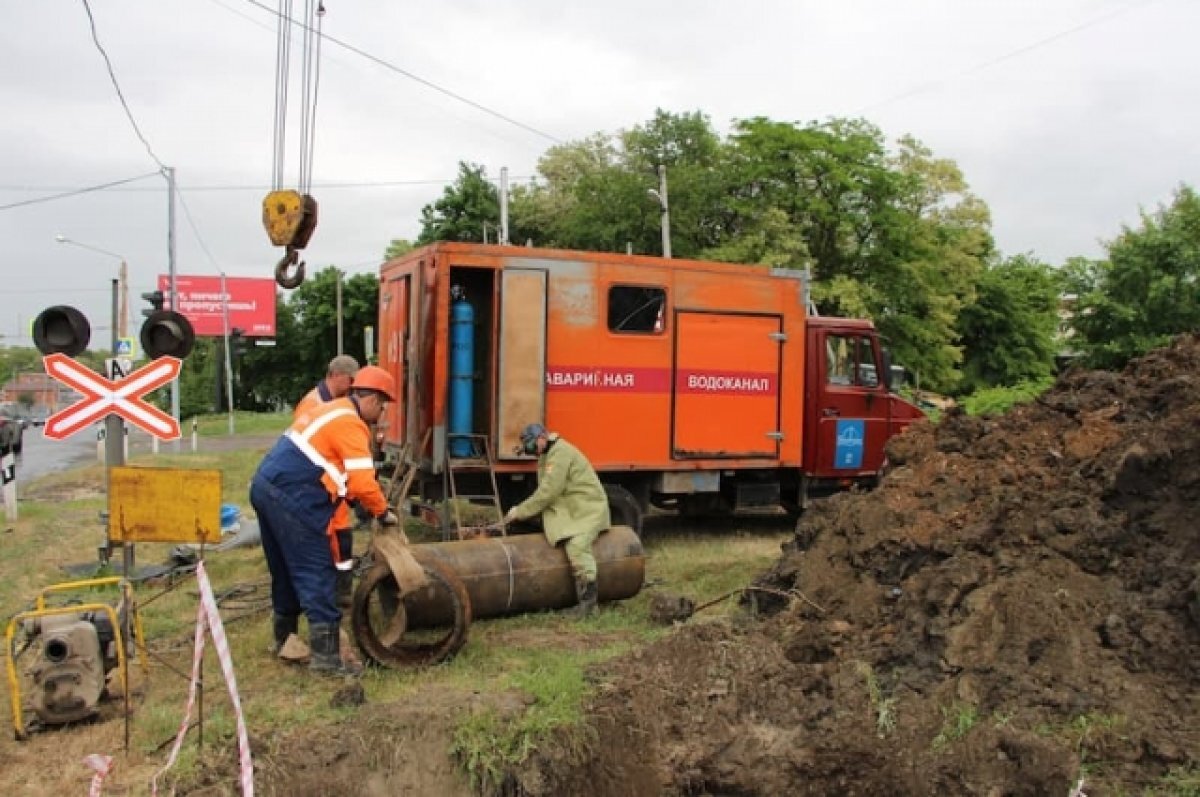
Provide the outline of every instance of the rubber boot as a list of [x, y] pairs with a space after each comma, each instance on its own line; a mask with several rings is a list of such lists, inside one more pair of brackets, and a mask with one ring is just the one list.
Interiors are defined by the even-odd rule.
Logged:
[[353, 598], [354, 576], [353, 571], [345, 570], [338, 570], [336, 577], [336, 583], [337, 605], [341, 610], [346, 611], [352, 607]]
[[310, 670], [325, 675], [358, 677], [362, 672], [362, 666], [345, 663], [340, 654], [339, 624], [310, 624], [310, 645], [312, 654], [309, 666]]
[[291, 617], [273, 614], [273, 629], [274, 647], [273, 651], [275, 655], [279, 654], [290, 635], [298, 632], [298, 616], [291, 616]]
[[596, 612], [598, 597], [597, 581], [576, 578], [575, 585], [578, 602], [576, 606], [572, 607], [565, 612], [567, 616], [576, 619], [581, 619], [592, 616]]

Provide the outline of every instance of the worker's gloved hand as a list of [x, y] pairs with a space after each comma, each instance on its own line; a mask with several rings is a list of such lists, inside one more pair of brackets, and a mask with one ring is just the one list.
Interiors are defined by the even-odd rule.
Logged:
[[385, 513], [377, 518], [378, 522], [383, 526], [398, 526], [400, 522], [398, 517], [395, 512], [390, 509], [388, 509]]
[[518, 520], [517, 512], [517, 508], [514, 506], [508, 510], [504, 517], [505, 524], [510, 524]]

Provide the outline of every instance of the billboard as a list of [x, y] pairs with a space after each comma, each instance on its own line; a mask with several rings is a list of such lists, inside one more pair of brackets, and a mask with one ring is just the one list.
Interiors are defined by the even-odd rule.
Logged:
[[[226, 277], [224, 281], [228, 297], [229, 329], [240, 328], [246, 337], [274, 337], [276, 329], [275, 279], [271, 278]], [[222, 336], [224, 332], [225, 296], [221, 291], [222, 279], [218, 276], [196, 276], [176, 275], [176, 286], [178, 294], [175, 309], [189, 319], [197, 336]], [[158, 276], [158, 289], [169, 298], [169, 274]], [[168, 298], [163, 307], [171, 307]]]

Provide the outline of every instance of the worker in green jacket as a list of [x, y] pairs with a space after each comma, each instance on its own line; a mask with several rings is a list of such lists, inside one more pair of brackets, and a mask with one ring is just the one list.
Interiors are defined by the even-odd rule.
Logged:
[[567, 557], [573, 568], [578, 605], [571, 610], [574, 616], [585, 617], [594, 613], [597, 602], [597, 566], [591, 549], [599, 534], [612, 526], [606, 493], [595, 471], [584, 454], [557, 434], [548, 431], [541, 424], [533, 423], [526, 426], [521, 435], [521, 447], [524, 453], [538, 455], [538, 486], [533, 495], [509, 510], [505, 517], [506, 524], [541, 514], [545, 536], [552, 545], [563, 543]]

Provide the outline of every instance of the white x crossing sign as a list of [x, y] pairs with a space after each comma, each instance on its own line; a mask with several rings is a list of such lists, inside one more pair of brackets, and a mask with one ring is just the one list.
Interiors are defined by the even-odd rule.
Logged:
[[50, 416], [45, 423], [43, 435], [51, 439], [62, 440], [111, 413], [115, 413], [147, 432], [164, 441], [180, 438], [180, 428], [177, 420], [145, 401], [142, 397], [177, 378], [183, 361], [173, 357], [161, 357], [132, 372], [122, 381], [110, 380], [59, 352], [43, 357], [46, 373], [84, 395], [83, 399]]

